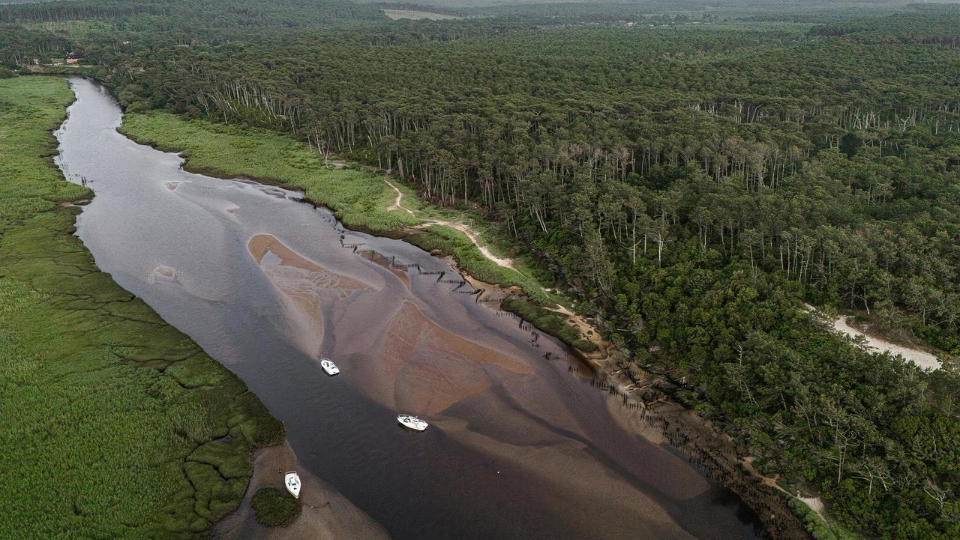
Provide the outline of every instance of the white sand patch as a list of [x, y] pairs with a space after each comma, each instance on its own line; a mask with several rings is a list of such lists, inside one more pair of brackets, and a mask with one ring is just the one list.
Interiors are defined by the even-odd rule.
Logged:
[[890, 343], [880, 339], [867, 335], [848, 324], [849, 316], [844, 316], [835, 320], [833, 325], [835, 330], [848, 336], [854, 338], [861, 335], [866, 341], [866, 349], [881, 352], [888, 352], [893, 355], [899, 355], [908, 360], [925, 369], [935, 370], [940, 369], [941, 365], [936, 356], [927, 352]]
[[798, 497], [798, 501], [799, 500], [804, 503], [820, 516], [821, 519], [826, 522], [825, 513], [825, 505], [823, 501], [820, 497]]
[[[936, 356], [928, 352], [894, 344], [868, 335], [849, 325], [850, 316], [841, 316], [833, 321], [833, 327], [836, 332], [843, 334], [854, 339], [860, 337], [864, 338], [864, 348], [869, 351], [882, 353], [887, 352], [893, 355], [898, 355], [922, 368], [930, 370], [940, 369], [941, 365]], [[814, 306], [805, 303], [804, 306], [807, 312], [812, 312], [816, 310]]]
[[398, 20], [402, 19], [419, 20], [423, 19], [430, 20], [442, 20], [461, 19], [461, 17], [430, 12], [409, 10], [383, 10], [385, 15], [392, 20]]

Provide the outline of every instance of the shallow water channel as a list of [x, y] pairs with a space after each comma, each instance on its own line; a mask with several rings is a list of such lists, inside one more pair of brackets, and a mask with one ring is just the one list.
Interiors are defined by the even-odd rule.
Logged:
[[[302, 466], [329, 483], [398, 539], [756, 539], [753, 515], [729, 492], [703, 477], [682, 458], [638, 435], [626, 410], [587, 383], [590, 377], [562, 345], [544, 335], [539, 337], [491, 303], [478, 302], [449, 265], [408, 244], [344, 230], [329, 211], [296, 202], [297, 193], [244, 180], [224, 180], [183, 172], [181, 157], [134, 143], [117, 132], [122, 113], [108, 91], [87, 80], [70, 80], [78, 99], [57, 135], [62, 145], [58, 162], [68, 180], [87, 183], [97, 195], [78, 218], [78, 235], [92, 252], [99, 267], [201, 345], [207, 353], [237, 373], [287, 427], [287, 436]], [[422, 435], [406, 431], [395, 421], [398, 411], [418, 414], [432, 424]], [[318, 365], [320, 356], [333, 358], [342, 373], [328, 378]]]

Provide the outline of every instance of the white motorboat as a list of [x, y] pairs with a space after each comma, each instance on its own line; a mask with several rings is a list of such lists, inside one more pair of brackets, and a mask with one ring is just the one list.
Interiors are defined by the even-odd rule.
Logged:
[[298, 474], [295, 472], [288, 472], [285, 476], [285, 486], [290, 493], [296, 498], [298, 499], [301, 488], [301, 483]]
[[338, 367], [334, 363], [334, 362], [326, 358], [322, 358], [320, 363], [325, 372], [330, 376], [337, 375], [339, 371]]
[[429, 424], [415, 416], [410, 415], [400, 414], [397, 418], [400, 424], [411, 429], [422, 432], [422, 431], [426, 430]]

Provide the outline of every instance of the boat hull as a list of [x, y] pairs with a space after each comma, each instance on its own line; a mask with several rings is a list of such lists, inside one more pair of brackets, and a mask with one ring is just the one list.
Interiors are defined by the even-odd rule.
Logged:
[[398, 415], [398, 421], [401, 426], [414, 431], [421, 432], [425, 431], [429, 425], [428, 423], [416, 417], [407, 415]]
[[329, 376], [333, 376], [339, 374], [340, 370], [333, 362], [328, 359], [321, 359], [321, 367]]
[[284, 484], [289, 493], [295, 498], [299, 498], [299, 496], [301, 489], [301, 483], [298, 474], [295, 472], [288, 472], [285, 476]]

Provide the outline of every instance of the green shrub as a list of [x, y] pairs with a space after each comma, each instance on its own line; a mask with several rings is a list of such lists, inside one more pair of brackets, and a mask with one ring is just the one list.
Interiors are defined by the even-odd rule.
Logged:
[[802, 520], [806, 529], [815, 540], [860, 540], [859, 536], [851, 532], [836, 524], [829, 524], [825, 521], [805, 503], [791, 496], [788, 502], [788, 506], [794, 514]]
[[302, 508], [300, 500], [296, 499], [277, 488], [269, 487], [258, 490], [254, 495], [251, 501], [257, 522], [268, 527], [286, 527], [293, 523], [301, 513]]
[[577, 339], [572, 342], [571, 345], [576, 348], [584, 352], [594, 352], [598, 350], [598, 346], [591, 341], [583, 339]]

